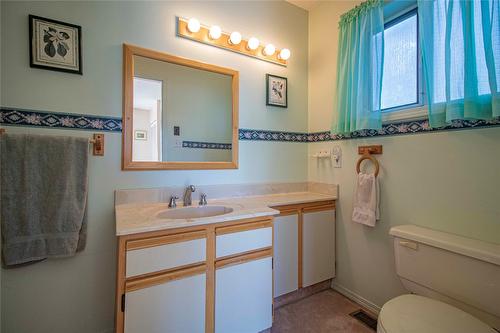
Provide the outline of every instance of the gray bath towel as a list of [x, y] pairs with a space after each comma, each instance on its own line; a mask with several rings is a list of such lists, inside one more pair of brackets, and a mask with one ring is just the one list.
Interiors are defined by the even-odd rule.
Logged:
[[52, 257], [62, 257], [71, 256], [85, 247], [86, 234], [87, 176], [88, 153], [89, 149], [88, 139], [84, 138], [31, 135], [3, 134], [0, 139], [1, 143], [0, 157], [1, 161], [1, 206], [2, 252], [5, 265], [15, 265]]

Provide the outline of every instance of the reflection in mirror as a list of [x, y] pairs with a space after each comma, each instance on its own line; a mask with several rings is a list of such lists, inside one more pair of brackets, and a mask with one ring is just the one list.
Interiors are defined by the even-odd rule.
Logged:
[[232, 119], [232, 76], [153, 59], [141, 56], [134, 55], [133, 102], [133, 133], [132, 160], [139, 162], [143, 161], [194, 162], [232, 162], [232, 138], [233, 134]]
[[138, 161], [162, 161], [162, 97], [162, 81], [142, 78], [134, 77], [134, 87], [133, 126], [134, 139], [133, 160]]

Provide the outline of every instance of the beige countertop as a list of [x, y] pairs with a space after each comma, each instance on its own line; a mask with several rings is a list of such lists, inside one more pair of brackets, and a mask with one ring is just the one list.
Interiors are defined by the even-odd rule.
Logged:
[[[336, 196], [323, 194], [312, 192], [294, 192], [289, 193], [262, 195], [208, 200], [208, 205], [213, 206], [224, 206], [234, 209], [231, 213], [216, 216], [187, 219], [175, 219], [159, 218], [157, 215], [163, 211], [170, 210], [167, 203], [136, 203], [124, 204], [115, 206], [116, 220], [116, 236], [176, 228], [223, 222], [257, 217], [279, 215], [278, 211], [270, 207], [293, 204], [308, 203], [326, 200], [337, 200]], [[182, 209], [182, 205], [178, 205], [178, 209]]]

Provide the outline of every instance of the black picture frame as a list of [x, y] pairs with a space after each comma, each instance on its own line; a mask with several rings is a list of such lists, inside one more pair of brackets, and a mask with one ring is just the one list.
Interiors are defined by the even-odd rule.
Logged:
[[[69, 23], [51, 19], [46, 18], [34, 15], [29, 15], [29, 37], [30, 67], [35, 68], [69, 73], [83, 75], [82, 52], [82, 30], [81, 26]], [[50, 65], [50, 63], [45, 64], [45, 65], [38, 63], [38, 59], [35, 53], [39, 51], [36, 47], [35, 38], [38, 37], [34, 35], [35, 24], [33, 23], [37, 20], [42, 21], [50, 24], [50, 23], [66, 27], [67, 29], [71, 29], [75, 30], [78, 40], [75, 46], [76, 46], [77, 55], [75, 56], [78, 60], [77, 68], [73, 69], [69, 68], [59, 67], [56, 65]]]
[[[273, 106], [277, 107], [286, 108], [288, 107], [288, 88], [287, 79], [288, 78], [270, 74], [266, 74], [266, 105], [269, 106]], [[270, 91], [270, 81], [273, 79], [284, 82], [284, 103], [278, 103], [274, 102], [271, 100]]]

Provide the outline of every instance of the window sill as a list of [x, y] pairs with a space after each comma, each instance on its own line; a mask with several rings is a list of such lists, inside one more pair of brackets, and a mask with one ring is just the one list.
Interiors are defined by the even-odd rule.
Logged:
[[398, 111], [386, 112], [382, 112], [382, 123], [385, 124], [407, 121], [423, 120], [428, 118], [428, 110], [426, 106], [421, 106], [413, 108]]

